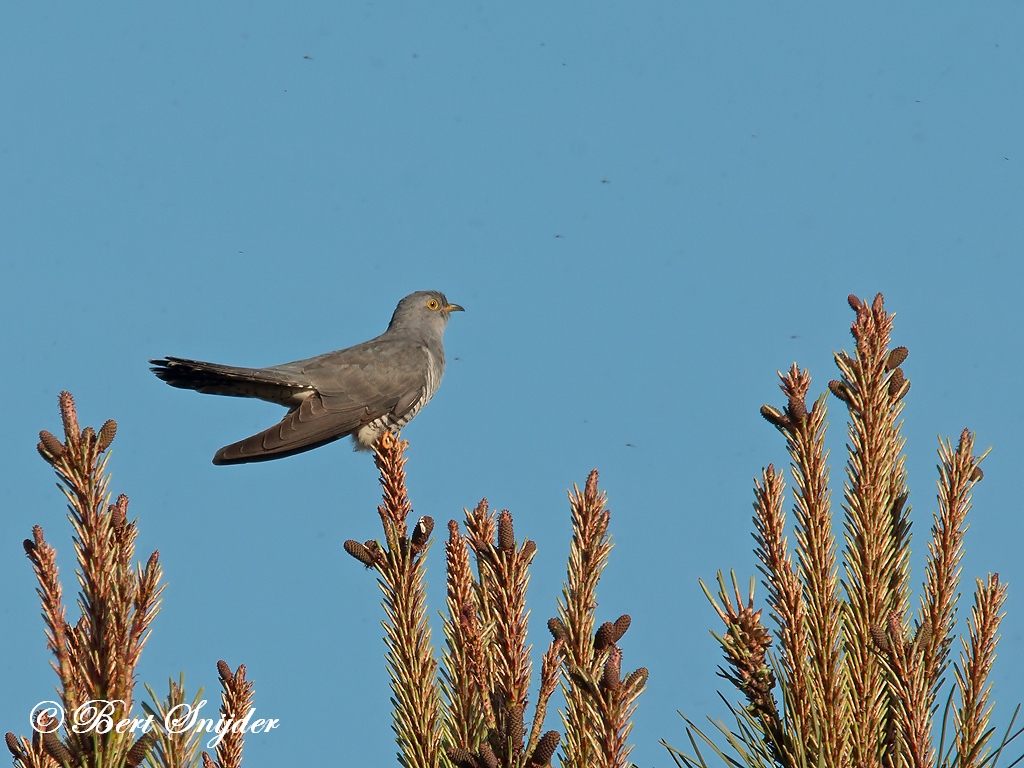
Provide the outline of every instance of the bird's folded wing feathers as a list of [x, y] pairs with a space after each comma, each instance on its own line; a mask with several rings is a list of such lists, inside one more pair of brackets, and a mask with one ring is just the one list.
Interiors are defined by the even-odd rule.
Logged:
[[306, 365], [302, 373], [315, 385], [315, 390], [277, 424], [255, 435], [221, 449], [213, 459], [216, 464], [257, 461], [303, 452], [353, 433], [362, 426], [388, 414], [400, 416], [423, 396], [424, 382], [421, 374], [414, 373], [395, 356], [384, 354], [376, 357], [351, 355], [352, 350], [346, 350], [345, 358], [326, 355], [315, 365]]

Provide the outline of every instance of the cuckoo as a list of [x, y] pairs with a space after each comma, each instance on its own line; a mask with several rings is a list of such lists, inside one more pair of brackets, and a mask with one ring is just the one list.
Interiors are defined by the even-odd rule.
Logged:
[[215, 465], [236, 464], [275, 459], [297, 454], [351, 435], [357, 450], [369, 450], [385, 430], [400, 431], [436, 393], [444, 371], [443, 333], [451, 312], [464, 310], [437, 291], [420, 291], [401, 299], [384, 334], [363, 343], [308, 359], [264, 368], [235, 367], [174, 357], [150, 360], [154, 374], [171, 386], [210, 394], [256, 398], [285, 406], [290, 410], [278, 424], [243, 440], [221, 448], [212, 459]]

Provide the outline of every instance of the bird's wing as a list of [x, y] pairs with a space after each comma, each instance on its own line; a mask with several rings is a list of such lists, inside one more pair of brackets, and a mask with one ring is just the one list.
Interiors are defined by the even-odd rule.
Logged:
[[368, 349], [366, 344], [304, 361], [302, 373], [316, 389], [277, 424], [258, 434], [221, 449], [214, 458], [214, 464], [242, 463], [270, 459], [303, 452], [353, 433], [364, 425], [390, 413], [400, 418], [422, 397], [426, 384], [424, 370], [426, 351], [418, 346], [381, 344]]
[[302, 368], [302, 375], [309, 379], [322, 399], [325, 410], [338, 417], [357, 420], [355, 427], [389, 413], [401, 416], [416, 401], [426, 386], [426, 370], [429, 363], [428, 351], [420, 345], [404, 341], [391, 342], [375, 340], [362, 345], [312, 359]]
[[313, 384], [297, 370], [285, 370], [281, 368], [243, 368], [174, 357], [150, 360], [153, 373], [168, 384], [178, 388], [191, 389], [202, 393], [241, 397], [251, 397], [292, 407], [313, 391]]

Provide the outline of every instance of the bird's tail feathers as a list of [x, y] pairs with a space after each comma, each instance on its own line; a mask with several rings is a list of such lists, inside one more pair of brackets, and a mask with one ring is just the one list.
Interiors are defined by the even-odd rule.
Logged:
[[195, 390], [202, 393], [229, 396], [256, 398], [286, 406], [293, 407], [314, 390], [311, 384], [294, 376], [286, 375], [272, 368], [243, 368], [174, 357], [150, 360], [152, 373], [173, 387]]

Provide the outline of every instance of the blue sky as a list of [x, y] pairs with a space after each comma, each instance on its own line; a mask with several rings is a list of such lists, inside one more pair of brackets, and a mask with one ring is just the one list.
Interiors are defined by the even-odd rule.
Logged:
[[[600, 620], [632, 614], [623, 666], [651, 668], [634, 729], [638, 765], [670, 764], [658, 740], [684, 745], [679, 709], [691, 717], [721, 716], [714, 615], [696, 584], [724, 567], [752, 573], [751, 480], [767, 462], [787, 463], [781, 438], [757, 413], [761, 403], [781, 404], [774, 373], [795, 361], [810, 369], [818, 392], [836, 375], [831, 350], [850, 347], [848, 294], [885, 294], [913, 383], [905, 415], [918, 584], [934, 498], [937, 436], [977, 429], [979, 446], [993, 446], [968, 533], [964, 590], [992, 570], [1011, 585], [994, 693], [1004, 721], [1024, 690], [1024, 573], [1019, 482], [1024, 450], [1020, 333], [1024, 325], [1024, 3], [708, 4], [679, 3], [355, 4], [312, 2], [57, 4], [7, 4], [0, 25], [0, 249], [3, 456], [0, 534], [2, 729], [25, 732], [28, 709], [53, 689], [31, 571], [20, 544], [38, 522], [59, 551], [70, 598], [73, 556], [62, 500], [34, 447], [40, 428], [57, 429], [56, 393], [72, 390], [84, 424], [117, 419], [112, 491], [128, 493], [140, 522], [139, 557], [159, 548], [169, 586], [139, 676], [161, 691], [180, 672], [216, 700], [216, 659], [247, 664], [261, 716], [281, 718], [281, 730], [248, 740], [247, 766], [334, 759], [340, 742], [351, 760], [391, 765], [393, 747], [375, 580], [341, 550], [342, 541], [379, 536], [373, 462], [342, 443], [282, 461], [239, 467], [212, 467], [214, 450], [272, 424], [282, 413], [273, 405], [173, 391], [149, 374], [146, 359], [169, 354], [243, 365], [276, 364], [355, 344], [382, 331], [399, 297], [435, 287], [466, 308], [447, 329], [448, 370], [438, 395], [409, 428], [409, 481], [415, 511], [445, 522], [485, 496], [538, 545], [530, 595], [539, 650], [564, 577], [570, 524], [565, 489], [597, 466], [610, 499], [615, 552], [601, 587]], [[444, 598], [440, 542], [429, 561], [434, 610]], [[833, 398], [830, 448], [842, 460], [846, 421]], [[832, 465], [833, 495], [841, 496], [842, 465]]]

